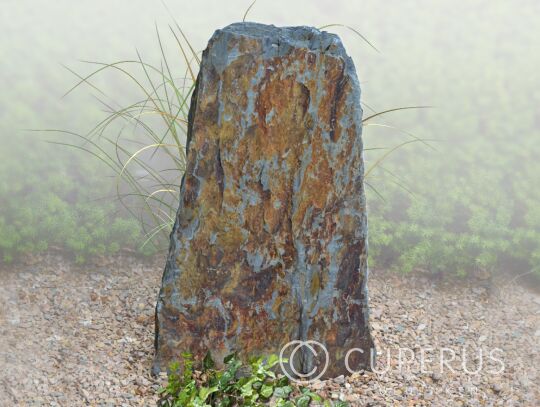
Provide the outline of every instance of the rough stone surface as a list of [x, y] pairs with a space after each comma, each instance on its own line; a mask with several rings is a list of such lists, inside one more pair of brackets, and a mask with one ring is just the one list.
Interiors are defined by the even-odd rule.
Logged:
[[[344, 358], [348, 349], [361, 347], [366, 353], [355, 352], [351, 357], [352, 366], [367, 366], [372, 342], [368, 325], [366, 280], [367, 276], [367, 229], [363, 179], [360, 90], [353, 63], [337, 36], [308, 27], [278, 27], [249, 23], [231, 25], [214, 33], [204, 54], [191, 106], [187, 151], [188, 164], [181, 188], [180, 205], [171, 238], [170, 250], [156, 309], [156, 355], [154, 371], [161, 370], [187, 350], [202, 356], [209, 349], [218, 360], [233, 351], [240, 351], [242, 355], [279, 353], [282, 346], [292, 340], [315, 340], [325, 345], [330, 355], [329, 377], [346, 373]], [[300, 369], [310, 371], [316, 362], [307, 351]]]

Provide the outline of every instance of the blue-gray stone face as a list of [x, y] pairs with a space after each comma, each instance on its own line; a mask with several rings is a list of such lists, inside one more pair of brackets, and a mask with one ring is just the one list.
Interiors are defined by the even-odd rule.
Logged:
[[[156, 311], [156, 349], [155, 370], [166, 368], [169, 362], [180, 358], [182, 352], [189, 351], [200, 356], [210, 349], [217, 360], [236, 350], [243, 356], [279, 353], [282, 346], [293, 340], [315, 340], [325, 345], [330, 355], [329, 376], [347, 373], [343, 359], [350, 348], [364, 349], [351, 355], [350, 366], [368, 368], [372, 341], [368, 327], [367, 266], [367, 222], [363, 180], [364, 169], [361, 132], [360, 88], [353, 63], [337, 36], [308, 27], [279, 27], [250, 23], [237, 23], [215, 32], [204, 53], [191, 107], [187, 150], [188, 164], [181, 188], [181, 198]], [[306, 354], [301, 369], [309, 372], [316, 361]]]

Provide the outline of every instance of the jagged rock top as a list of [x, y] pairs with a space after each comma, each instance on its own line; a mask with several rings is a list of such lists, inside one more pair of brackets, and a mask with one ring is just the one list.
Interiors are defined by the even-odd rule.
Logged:
[[229, 34], [234, 35], [260, 39], [264, 39], [268, 43], [278, 46], [283, 45], [288, 45], [315, 51], [323, 51], [328, 53], [342, 56], [346, 55], [344, 48], [338, 36], [309, 26], [299, 26], [279, 27], [257, 23], [248, 22], [242, 23], [234, 23], [220, 30], [217, 30], [213, 37], [225, 34]]
[[287, 55], [294, 49], [302, 48], [315, 53], [323, 53], [327, 56], [333, 56], [342, 58], [347, 61], [347, 65], [352, 65], [352, 61], [346, 52], [341, 40], [337, 35], [306, 26], [275, 27], [277, 26], [250, 22], [232, 24], [216, 31], [209, 42], [209, 46], [212, 50], [211, 55], [213, 64], [220, 67], [219, 71], [233, 59], [244, 51], [231, 46], [231, 42], [237, 44], [237, 40], [242, 37], [259, 41], [261, 45], [258, 50], [250, 48], [248, 52], [257, 53], [264, 58], [272, 58]]

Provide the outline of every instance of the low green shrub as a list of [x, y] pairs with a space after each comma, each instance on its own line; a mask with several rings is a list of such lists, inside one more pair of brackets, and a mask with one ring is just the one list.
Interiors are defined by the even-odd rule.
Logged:
[[[473, 160], [455, 147], [441, 143], [442, 152], [431, 153], [429, 159], [419, 159], [419, 152], [402, 151], [399, 159], [385, 163], [385, 168], [409, 181], [407, 186], [411, 193], [383, 178], [380, 185], [384, 200], [374, 197], [369, 201], [370, 249], [370, 263], [373, 268], [389, 268], [406, 273], [415, 270], [422, 270], [434, 274], [444, 273], [448, 275], [473, 276], [477, 273], [515, 272], [540, 274], [540, 190], [533, 187], [535, 178], [540, 182], [540, 162], [521, 159], [519, 155], [510, 156], [497, 148], [502, 142], [478, 139], [469, 146], [461, 146], [466, 152], [479, 147], [486, 158]], [[540, 156], [540, 145], [532, 139], [520, 146], [523, 150]], [[454, 160], [436, 159], [443, 154], [452, 156]], [[498, 164], [490, 164], [491, 160]]]
[[161, 396], [157, 406], [164, 407], [255, 407], [269, 405], [280, 407], [305, 407], [319, 405], [327, 407], [333, 406], [340, 407], [347, 407], [348, 403], [340, 401], [332, 403], [306, 388], [296, 386], [285, 376], [276, 375], [275, 368], [279, 362], [279, 357], [275, 355], [267, 357], [256, 357], [251, 359], [249, 365], [244, 365], [234, 353], [224, 359], [224, 369], [216, 369], [215, 364], [209, 352], [197, 366], [191, 354], [185, 353], [183, 357], [182, 372], [179, 363], [173, 363], [170, 368], [167, 385], [159, 390]]
[[[90, 169], [83, 178], [69, 171], [64, 164], [43, 162], [33, 164], [41, 169], [40, 173], [35, 175], [26, 173], [15, 164], [5, 168], [6, 176], [20, 181], [0, 184], [2, 203], [0, 207], [0, 261], [7, 262], [52, 250], [60, 250], [71, 255], [78, 263], [82, 263], [94, 257], [116, 254], [123, 249], [135, 250], [142, 255], [155, 253], [153, 246], [140, 247], [145, 238], [138, 220], [131, 217], [117, 205], [114, 198], [115, 192], [110, 183], [110, 179], [103, 178], [94, 164], [90, 164], [85, 156], [81, 160], [81, 170], [90, 165]], [[5, 165], [12, 161], [4, 161]]]

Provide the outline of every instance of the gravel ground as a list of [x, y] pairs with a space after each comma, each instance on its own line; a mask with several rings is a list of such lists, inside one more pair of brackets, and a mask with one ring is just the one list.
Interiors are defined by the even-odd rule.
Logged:
[[[153, 350], [153, 310], [161, 275], [161, 264], [144, 264], [128, 258], [118, 258], [98, 266], [77, 267], [52, 255], [33, 265], [21, 265], [0, 269], [0, 406], [154, 406], [159, 379], [152, 378], [149, 373]], [[422, 405], [445, 406], [513, 406], [540, 406], [538, 367], [540, 363], [540, 296], [514, 284], [499, 284], [491, 291], [478, 284], [443, 287], [421, 276], [404, 278], [384, 273], [373, 273], [370, 283], [371, 318], [377, 349], [381, 354], [375, 367], [380, 373], [359, 373], [329, 381], [312, 383], [311, 387], [330, 398], [347, 400], [356, 406], [411, 406]], [[443, 348], [448, 361], [455, 352], [455, 359], [440, 369], [440, 353]], [[422, 348], [425, 356], [424, 371], [419, 371]], [[502, 361], [490, 360], [490, 350], [500, 349], [491, 355]], [[465, 357], [469, 360], [465, 366], [471, 373], [464, 371], [462, 362]], [[403, 363], [399, 365], [399, 347]]]

